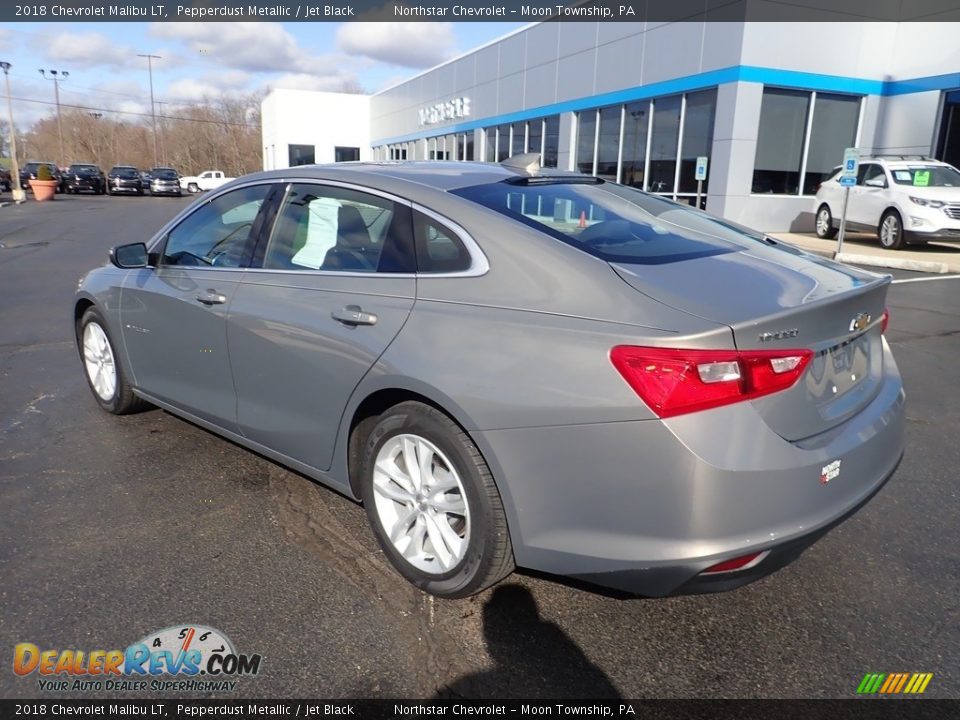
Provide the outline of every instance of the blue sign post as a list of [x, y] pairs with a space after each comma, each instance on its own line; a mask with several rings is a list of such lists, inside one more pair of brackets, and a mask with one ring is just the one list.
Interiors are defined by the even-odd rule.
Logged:
[[844, 153], [840, 183], [844, 190], [844, 195], [837, 247], [835, 257], [842, 253], [843, 241], [845, 232], [846, 216], [850, 190], [850, 187], [857, 185], [857, 178], [859, 167], [859, 149], [855, 148], [846, 148]]

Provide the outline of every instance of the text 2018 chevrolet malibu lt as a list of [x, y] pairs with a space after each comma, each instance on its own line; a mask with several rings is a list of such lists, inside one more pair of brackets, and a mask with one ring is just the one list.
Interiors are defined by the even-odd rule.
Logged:
[[462, 597], [481, 591], [521, 566], [649, 596], [733, 588], [779, 569], [872, 497], [892, 474], [903, 453], [904, 391], [885, 337], [887, 278], [812, 256], [687, 207], [597, 178], [497, 165], [429, 162], [298, 167], [252, 175], [227, 184], [187, 208], [149, 241], [115, 247], [109, 264], [83, 278], [73, 307], [79, 349], [93, 395], [104, 409], [117, 415], [155, 404], [363, 501], [377, 539], [397, 571], [435, 596]]

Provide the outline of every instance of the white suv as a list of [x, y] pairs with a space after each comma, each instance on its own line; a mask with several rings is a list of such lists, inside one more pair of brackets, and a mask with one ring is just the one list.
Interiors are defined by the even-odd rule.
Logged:
[[[874, 231], [885, 248], [898, 249], [907, 244], [923, 244], [930, 240], [960, 240], [960, 171], [949, 164], [927, 158], [907, 156], [876, 156], [861, 158], [856, 186], [851, 187], [846, 217], [848, 229]], [[843, 203], [844, 188], [840, 184], [840, 168], [818, 187], [814, 208], [816, 217], [816, 234], [822, 238], [833, 238], [838, 231]]]

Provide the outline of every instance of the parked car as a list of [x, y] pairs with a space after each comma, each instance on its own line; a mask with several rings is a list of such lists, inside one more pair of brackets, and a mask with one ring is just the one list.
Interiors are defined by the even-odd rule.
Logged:
[[[946, 163], [923, 157], [899, 156], [873, 156], [860, 159], [857, 184], [850, 188], [846, 218], [849, 229], [877, 233], [882, 247], [899, 250], [908, 244], [924, 244], [931, 240], [960, 240], [960, 171]], [[837, 168], [831, 176], [820, 185], [816, 194], [815, 206], [817, 235], [822, 238], [834, 238], [839, 227], [843, 203], [844, 189], [840, 184], [841, 169]]]
[[174, 169], [165, 167], [160, 167], [151, 169], [150, 174], [151, 180], [149, 186], [151, 195], [169, 195], [182, 196], [182, 191], [179, 182], [179, 175]]
[[73, 164], [68, 168], [64, 179], [67, 193], [78, 193], [82, 191], [88, 191], [98, 194], [104, 194], [106, 190], [106, 178], [99, 166], [92, 164]]
[[50, 170], [52, 178], [57, 181], [56, 193], [60, 193], [64, 192], [65, 186], [65, 181], [57, 165], [51, 162], [37, 161], [31, 161], [26, 163], [20, 171], [20, 177], [21, 187], [25, 189], [30, 189], [29, 181], [37, 178], [37, 174], [38, 168], [42, 165], [47, 165]]
[[0, 167], [0, 187], [3, 191], [8, 192], [11, 190], [12, 184], [12, 178], [10, 170]]
[[180, 178], [181, 187], [191, 193], [195, 193], [214, 189], [234, 179], [219, 170], [207, 170], [196, 176], [185, 176]]
[[103, 410], [123, 415], [153, 403], [363, 501], [379, 545], [400, 574], [428, 593], [457, 598], [478, 592], [509, 574], [516, 565], [650, 596], [729, 589], [777, 571], [878, 492], [897, 467], [904, 448], [904, 391], [884, 333], [889, 277], [834, 263], [654, 195], [589, 176], [521, 169], [525, 164], [420, 163], [304, 166], [247, 176], [192, 204], [145, 243], [124, 241], [111, 252], [112, 266], [91, 271], [82, 279], [75, 301], [76, 337], [88, 384]]
[[144, 195], [144, 186], [139, 172], [136, 167], [130, 166], [114, 166], [109, 172], [107, 180], [107, 190], [108, 194], [113, 195], [119, 193]]

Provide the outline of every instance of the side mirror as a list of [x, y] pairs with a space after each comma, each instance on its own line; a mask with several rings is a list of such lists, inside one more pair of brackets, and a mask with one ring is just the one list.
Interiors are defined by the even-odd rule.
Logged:
[[109, 257], [112, 264], [119, 268], [126, 269], [139, 268], [146, 267], [148, 263], [148, 256], [147, 249], [144, 243], [138, 242], [117, 246], [111, 249]]
[[864, 182], [864, 186], [871, 187], [882, 188], [886, 188], [886, 183], [884, 179], [879, 177], [877, 178], [872, 178]]

